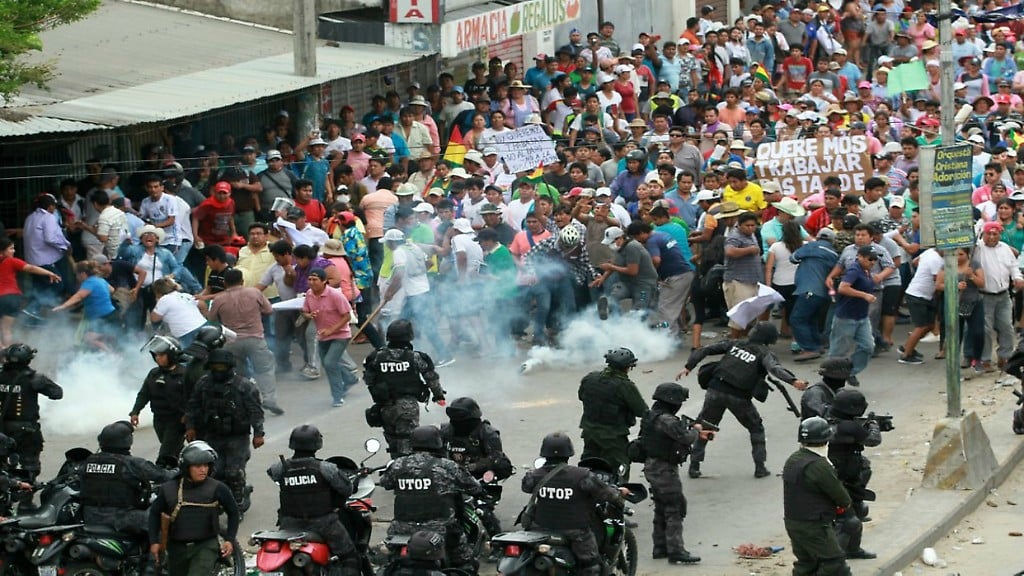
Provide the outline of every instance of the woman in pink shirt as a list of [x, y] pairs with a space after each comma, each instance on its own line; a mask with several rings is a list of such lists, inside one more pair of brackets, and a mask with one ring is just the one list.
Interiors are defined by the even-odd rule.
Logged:
[[309, 273], [308, 281], [309, 285], [303, 307], [303, 315], [314, 322], [317, 329], [317, 336], [319, 357], [328, 379], [334, 407], [342, 407], [347, 389], [359, 381], [355, 373], [357, 367], [347, 351], [351, 334], [350, 321], [352, 308], [341, 290], [327, 286], [327, 272], [321, 268], [314, 268]]

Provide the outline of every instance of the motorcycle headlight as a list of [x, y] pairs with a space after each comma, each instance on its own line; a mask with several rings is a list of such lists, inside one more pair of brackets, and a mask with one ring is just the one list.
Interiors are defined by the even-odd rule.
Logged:
[[547, 544], [542, 544], [537, 546], [537, 551], [542, 554], [546, 554], [550, 552], [551, 548], [551, 546]]

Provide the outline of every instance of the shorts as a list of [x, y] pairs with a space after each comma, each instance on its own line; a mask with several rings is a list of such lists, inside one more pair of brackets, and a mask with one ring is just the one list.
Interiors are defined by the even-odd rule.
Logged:
[[9, 294], [7, 295], [0, 296], [0, 317], [5, 316], [9, 317], [18, 315], [23, 306], [24, 297], [20, 294]]
[[906, 298], [908, 308], [913, 326], [919, 328], [932, 326], [935, 320], [936, 308], [933, 302], [929, 300], [908, 294]]
[[[748, 284], [733, 280], [729, 281], [723, 282], [723, 291], [727, 307], [730, 309], [738, 303], [746, 299], [757, 295], [758, 284]], [[744, 330], [748, 326], [739, 326], [730, 319], [729, 324], [730, 327], [738, 330]]]
[[883, 286], [881, 308], [881, 314], [885, 316], [897, 316], [901, 295], [903, 290], [901, 286]]

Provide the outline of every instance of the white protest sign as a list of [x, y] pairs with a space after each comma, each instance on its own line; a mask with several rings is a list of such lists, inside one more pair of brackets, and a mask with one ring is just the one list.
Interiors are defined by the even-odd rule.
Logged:
[[526, 125], [515, 130], [501, 132], [493, 136], [492, 142], [500, 157], [504, 161], [510, 172], [532, 171], [542, 164], [547, 165], [557, 161], [554, 143], [540, 125]]
[[862, 193], [866, 180], [873, 175], [866, 136], [839, 136], [833, 137], [790, 140], [758, 145], [754, 166], [759, 182], [774, 181], [778, 183], [784, 195], [797, 195], [801, 197], [824, 190], [823, 181], [830, 176], [838, 176], [841, 181], [841, 190], [845, 193]]

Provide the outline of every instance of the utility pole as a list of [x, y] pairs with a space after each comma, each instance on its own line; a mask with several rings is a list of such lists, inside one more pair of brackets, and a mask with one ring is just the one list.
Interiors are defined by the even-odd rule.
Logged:
[[294, 74], [298, 76], [314, 77], [317, 73], [316, 60], [316, 43], [317, 39], [316, 20], [316, 0], [293, 0], [293, 40]]
[[[947, 417], [957, 418], [961, 417], [960, 349], [958, 309], [958, 268], [956, 250], [946, 249], [944, 256], [944, 307], [946, 367]], [[941, 75], [940, 82], [941, 112], [941, 140], [944, 146], [952, 146], [955, 142], [955, 106], [953, 90], [954, 72], [952, 49], [951, 13], [952, 9], [951, 0], [938, 0], [939, 37], [941, 42], [940, 53]]]

